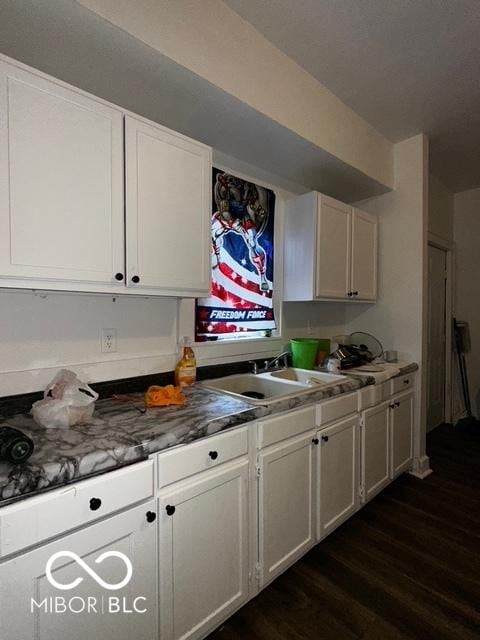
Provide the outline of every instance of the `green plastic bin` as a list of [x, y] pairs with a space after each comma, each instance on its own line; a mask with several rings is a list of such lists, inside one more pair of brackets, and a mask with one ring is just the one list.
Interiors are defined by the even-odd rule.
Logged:
[[296, 339], [291, 339], [290, 342], [292, 354], [292, 360], [294, 368], [313, 369], [316, 363], [316, 358], [320, 343], [319, 339], [303, 338], [298, 338]]

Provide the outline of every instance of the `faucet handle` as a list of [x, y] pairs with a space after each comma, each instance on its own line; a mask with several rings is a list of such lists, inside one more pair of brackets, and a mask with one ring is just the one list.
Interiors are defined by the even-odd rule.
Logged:
[[253, 374], [257, 374], [258, 372], [258, 365], [256, 361], [252, 360], [248, 361], [249, 362], [247, 363], [252, 365], [252, 370]]

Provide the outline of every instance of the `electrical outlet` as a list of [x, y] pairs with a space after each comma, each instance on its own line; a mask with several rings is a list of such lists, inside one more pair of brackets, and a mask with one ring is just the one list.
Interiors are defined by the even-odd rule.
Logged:
[[117, 330], [114, 328], [107, 328], [102, 330], [101, 337], [102, 352], [107, 353], [117, 352]]

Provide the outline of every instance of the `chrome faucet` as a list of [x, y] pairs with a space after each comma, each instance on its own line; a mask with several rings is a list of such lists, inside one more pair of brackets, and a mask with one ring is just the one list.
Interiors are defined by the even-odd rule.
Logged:
[[265, 360], [264, 363], [263, 368], [259, 368], [259, 367], [256, 361], [249, 361], [250, 364], [252, 364], [252, 370], [253, 374], [264, 373], [270, 370], [274, 371], [280, 369], [288, 367], [288, 358], [290, 355], [290, 351], [285, 351], [277, 356], [270, 360]]

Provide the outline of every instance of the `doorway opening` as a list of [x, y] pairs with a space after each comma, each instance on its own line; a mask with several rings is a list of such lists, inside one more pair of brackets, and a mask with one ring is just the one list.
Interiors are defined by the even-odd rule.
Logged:
[[452, 271], [453, 267], [452, 256], [453, 252], [451, 245], [442, 241], [429, 239], [428, 250], [428, 302], [427, 373], [427, 432], [443, 423], [451, 422], [452, 408], [452, 317], [453, 313], [452, 304]]

